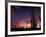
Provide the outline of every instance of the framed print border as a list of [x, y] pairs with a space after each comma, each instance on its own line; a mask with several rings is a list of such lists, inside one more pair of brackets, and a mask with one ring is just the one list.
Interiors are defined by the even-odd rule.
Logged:
[[[5, 36], [20, 36], [31, 35], [38, 35], [45, 34], [45, 3], [43, 2], [30, 2], [18, 1], [8, 1], [6, 2], [5, 0]], [[13, 35], [8, 35], [8, 26], [7, 28], [8, 24], [8, 2], [12, 2], [15, 3], [13, 2], [22, 3], [27, 3], [38, 4], [43, 4], [43, 17], [44, 15], [43, 20], [43, 33], [37, 33], [29, 34], [25, 34]]]

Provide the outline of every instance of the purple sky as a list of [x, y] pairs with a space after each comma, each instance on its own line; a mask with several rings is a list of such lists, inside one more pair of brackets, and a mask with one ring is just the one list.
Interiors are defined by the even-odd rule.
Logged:
[[40, 16], [40, 7], [32, 7], [20, 6], [11, 6], [11, 18], [13, 24], [13, 22], [17, 23], [15, 22], [26, 21], [30, 21], [32, 17], [32, 13], [34, 17], [35, 16]]

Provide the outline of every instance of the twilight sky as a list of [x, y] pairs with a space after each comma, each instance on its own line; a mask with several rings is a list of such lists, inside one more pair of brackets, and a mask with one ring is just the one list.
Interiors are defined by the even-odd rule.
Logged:
[[20, 6], [11, 6], [11, 16], [12, 24], [15, 24], [17, 22], [26, 22], [31, 20], [32, 16], [33, 13], [33, 16], [40, 16], [40, 7], [32, 7]]

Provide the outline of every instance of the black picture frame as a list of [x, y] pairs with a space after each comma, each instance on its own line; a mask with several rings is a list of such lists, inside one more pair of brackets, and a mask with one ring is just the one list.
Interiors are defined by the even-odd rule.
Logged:
[[[5, 35], [6, 37], [11, 36], [22, 36], [33, 35], [40, 35], [45, 34], [45, 3], [43, 2], [31, 2], [19, 1], [5, 1]], [[43, 28], [43, 33], [39, 33], [29, 34], [25, 34], [13, 35], [8, 35], [8, 26], [7, 28], [8, 24], [8, 2], [14, 2], [12, 3], [16, 2], [23, 3], [27, 3], [38, 4], [43, 4], [43, 17], [44, 15], [43, 20], [43, 25], [44, 23]]]

